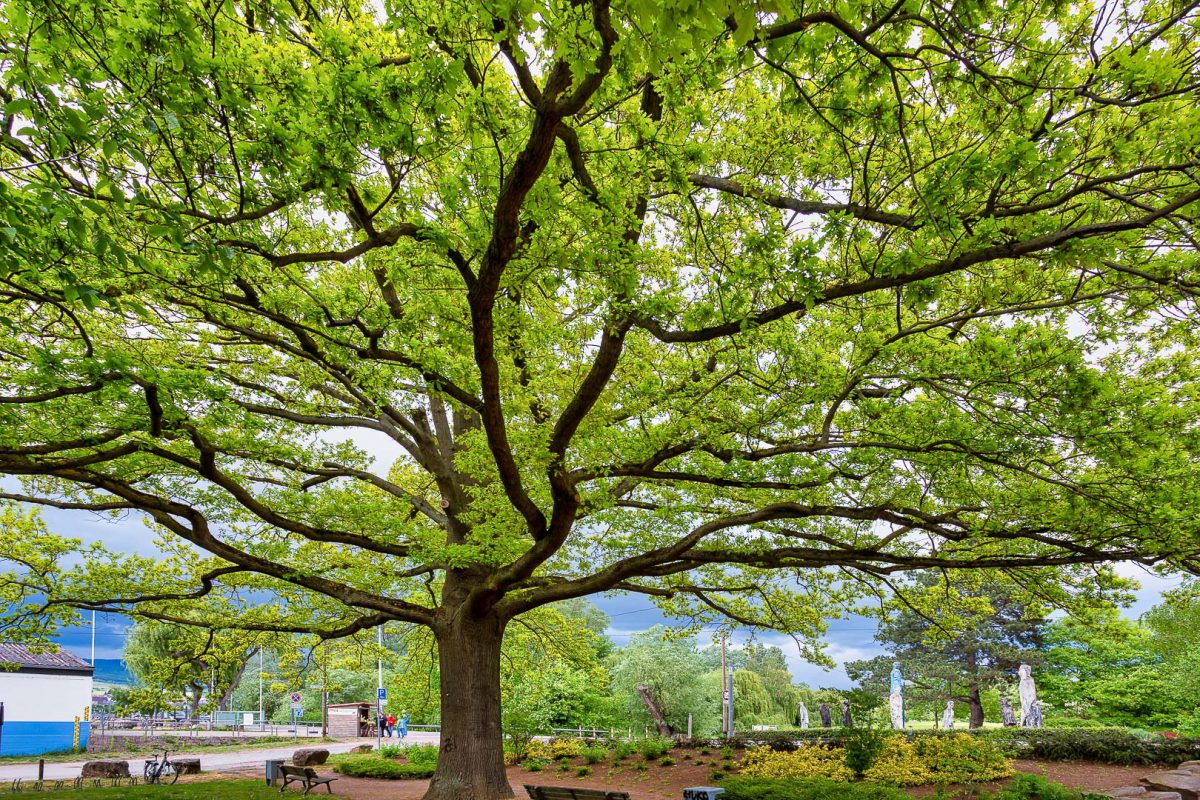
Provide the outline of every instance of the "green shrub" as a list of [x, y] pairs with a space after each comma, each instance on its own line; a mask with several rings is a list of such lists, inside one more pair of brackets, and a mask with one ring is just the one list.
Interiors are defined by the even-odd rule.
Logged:
[[882, 752], [888, 737], [884, 731], [868, 727], [850, 729], [844, 738], [845, 764], [856, 776], [861, 777], [874, 763]]
[[623, 741], [616, 744], [613, 751], [613, 755], [614, 761], [620, 761], [627, 758], [637, 751], [637, 743], [630, 741]]
[[765, 747], [755, 747], [746, 751], [740, 766], [741, 773], [748, 777], [779, 779], [792, 779], [821, 778], [848, 782], [854, 777], [845, 764], [845, 755], [842, 749], [813, 745], [790, 751], [780, 751]]
[[709, 775], [709, 780], [714, 783], [719, 781], [726, 776], [726, 772], [719, 770], [712, 770]]
[[873, 784], [863, 783], [859, 784], [830, 781], [819, 779], [775, 779], [732, 777], [719, 783], [727, 791], [721, 800], [908, 800], [907, 796], [894, 788]]
[[672, 766], [676, 763], [674, 759], [669, 756], [665, 756], [658, 760], [659, 766], [667, 767]]
[[919, 761], [932, 775], [935, 783], [968, 783], [995, 780], [1012, 774], [1012, 767], [1002, 748], [993, 742], [966, 734], [918, 739], [914, 748]]
[[349, 758], [334, 764], [334, 769], [340, 773], [352, 777], [373, 778], [394, 780], [401, 779], [426, 779], [432, 777], [436, 766], [427, 764], [404, 764], [375, 756], [363, 756], [361, 757]]
[[[1014, 757], [1047, 760], [1084, 760], [1121, 765], [1174, 765], [1184, 761], [1200, 759], [1200, 737], [1179, 737], [1172, 740], [1156, 734], [1123, 728], [990, 728], [970, 731], [920, 730], [906, 732], [911, 742], [965, 734], [996, 743]], [[844, 747], [849, 732], [843, 729], [806, 729], [799, 730], [754, 732], [740, 737], [725, 739], [699, 739], [691, 741], [693, 746], [749, 748], [755, 746], [765, 746], [777, 751], [794, 751], [799, 743], [817, 742], [838, 747]]]
[[394, 759], [399, 758], [403, 749], [400, 745], [382, 745], [377, 752], [380, 757], [388, 759]]
[[721, 750], [721, 754], [724, 759], [731, 759], [734, 753], [734, 749], [730, 746], [724, 746]]
[[1126, 729], [1031, 729], [1009, 728], [988, 730], [976, 735], [1003, 746], [1015, 757], [1048, 760], [1082, 760], [1121, 765], [1175, 765], [1187, 760], [1200, 759], [1200, 738], [1179, 737], [1173, 740], [1155, 735], [1143, 736]]
[[1043, 777], [1029, 774], [1018, 774], [1004, 789], [995, 794], [983, 793], [979, 800], [1086, 800], [1090, 797], [1101, 797], [1079, 792], [1050, 781]]
[[402, 748], [402, 753], [408, 762], [412, 764], [421, 764], [436, 765], [439, 754], [439, 748], [434, 745], [410, 745]]
[[655, 760], [665, 755], [671, 750], [673, 743], [671, 740], [663, 738], [649, 738], [641, 741], [638, 746], [638, 750], [647, 761]]
[[608, 755], [609, 751], [603, 747], [584, 747], [581, 754], [587, 764], [592, 765], [597, 764], [604, 760]]
[[540, 772], [547, 763], [541, 759], [530, 759], [521, 763], [520, 766], [530, 772]]
[[581, 778], [585, 777], [591, 774], [592, 771], [590, 767], [586, 766], [579, 766], [576, 770], [577, 776]]
[[1056, 717], [1045, 720], [1045, 727], [1051, 729], [1103, 729], [1111, 727], [1099, 721], [1073, 717]]

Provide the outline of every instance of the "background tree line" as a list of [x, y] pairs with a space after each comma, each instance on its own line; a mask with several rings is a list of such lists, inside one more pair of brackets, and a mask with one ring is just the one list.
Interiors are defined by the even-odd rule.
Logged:
[[[1000, 583], [959, 581], [953, 587], [958, 603], [943, 605], [935, 615], [915, 608], [891, 609], [881, 621], [877, 639], [889, 652], [845, 665], [864, 695], [884, 697], [892, 662], [900, 659], [905, 673], [908, 720], [918, 726], [938, 725], [947, 700], [955, 700], [957, 723], [973, 727], [1000, 722], [1000, 696], [1014, 694], [1018, 664], [1033, 664], [1048, 726], [1113, 726], [1200, 733], [1200, 654], [1193, 644], [1200, 635], [1200, 588], [1193, 582], [1165, 594], [1161, 603], [1137, 621], [1122, 616], [1114, 605], [1097, 604], [1089, 616], [1048, 615], [1030, 602], [1019, 602]], [[689, 715], [697, 735], [720, 732], [721, 648], [696, 636], [675, 636], [658, 627], [634, 635], [621, 647], [605, 635], [609, 618], [590, 602], [574, 601], [546, 610], [506, 636], [503, 683], [505, 728], [539, 731], [580, 726], [641, 732], [655, 724], [638, 687], [646, 687], [672, 729], [685, 732]], [[302, 637], [275, 637], [274, 643], [254, 642], [241, 632], [212, 636], [156, 623], [139, 623], [129, 638], [125, 660], [140, 686], [115, 697], [125, 712], [180, 708], [191, 713], [258, 709], [258, 646], [263, 646], [265, 716], [271, 721], [290, 720], [289, 692], [301, 690], [305, 703], [303, 719], [320, 719], [322, 692], [330, 703], [371, 701], [375, 694], [378, 651], [371, 637], [307, 647]], [[821, 701], [834, 708], [853, 692], [797, 684], [779, 647], [752, 642], [726, 650], [726, 664], [734, 679], [737, 728], [796, 725], [798, 703], [807, 704], [815, 727]], [[384, 637], [384, 678], [393, 711], [408, 710], [415, 724], [440, 723], [438, 662], [434, 643], [418, 629], [397, 628]], [[929, 576], [922, 577], [931, 602], [946, 588]]]

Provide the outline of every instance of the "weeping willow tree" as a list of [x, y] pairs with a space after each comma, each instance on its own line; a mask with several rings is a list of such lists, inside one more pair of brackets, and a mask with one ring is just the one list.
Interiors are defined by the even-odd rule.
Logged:
[[550, 603], [607, 591], [638, 592], [688, 620], [789, 630], [816, 659], [825, 617], [890, 590], [892, 575], [915, 569], [984, 569], [1052, 603], [1108, 579], [1112, 561], [1197, 570], [1197, 237], [1197, 10], [1175, 2], [1049, 4], [1018, 0], [742, 3], [353, 0], [0, 0], [0, 470], [7, 501], [145, 519], [161, 556], [150, 560], [4, 526], [6, 635], [42, 636], [83, 608], [190, 626], [346, 637], [395, 620], [427, 628], [438, 646], [443, 738], [429, 800], [489, 800], [512, 795], [501, 761], [501, 640], [514, 619]]

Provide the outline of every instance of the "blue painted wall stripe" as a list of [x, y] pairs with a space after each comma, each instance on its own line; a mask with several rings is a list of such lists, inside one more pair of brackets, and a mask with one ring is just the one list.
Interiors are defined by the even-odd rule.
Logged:
[[[39, 755], [45, 753], [70, 750], [73, 744], [74, 722], [32, 722], [6, 721], [0, 729], [0, 755]], [[81, 721], [79, 746], [85, 749], [90, 729], [90, 722]]]

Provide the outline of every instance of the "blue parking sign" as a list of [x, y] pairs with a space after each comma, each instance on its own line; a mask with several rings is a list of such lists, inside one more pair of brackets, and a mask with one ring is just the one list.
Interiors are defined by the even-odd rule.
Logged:
[[381, 686], [378, 690], [378, 699], [382, 701], [387, 699], [387, 689]]

